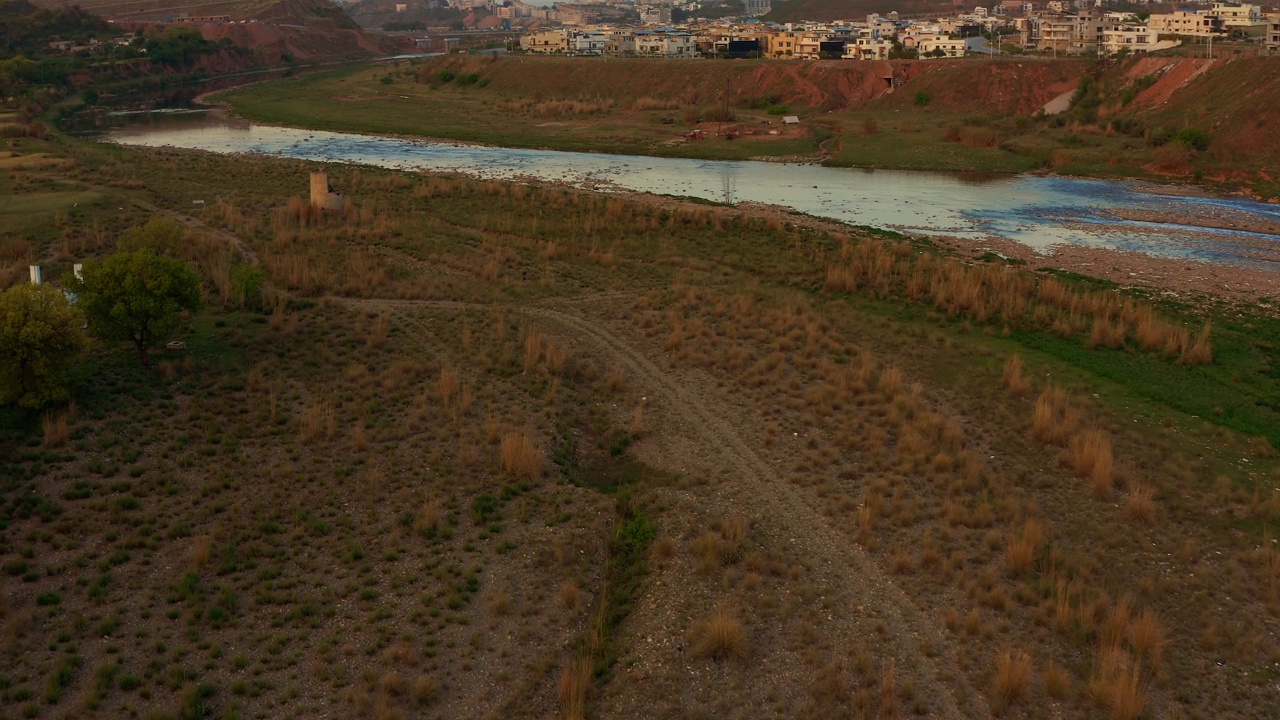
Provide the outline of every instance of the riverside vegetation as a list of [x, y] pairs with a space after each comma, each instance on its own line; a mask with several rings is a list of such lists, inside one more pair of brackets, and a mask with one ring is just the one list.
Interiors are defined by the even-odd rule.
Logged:
[[306, 204], [306, 163], [98, 146], [56, 135], [24, 139], [0, 161], [0, 283], [17, 284], [34, 261], [55, 278], [153, 227], [186, 233], [180, 256], [201, 274], [206, 299], [181, 336], [188, 348], [143, 366], [132, 346], [97, 343], [72, 377], [69, 403], [1, 410], [0, 695], [6, 715], [28, 717], [987, 717], [1268, 717], [1279, 704], [1280, 471], [1273, 448], [1280, 442], [1277, 318], [1205, 297], [1190, 303], [1141, 295], [1087, 278], [960, 258], [924, 243], [804, 217], [673, 200], [341, 166], [327, 169], [352, 202], [340, 217], [318, 214]]

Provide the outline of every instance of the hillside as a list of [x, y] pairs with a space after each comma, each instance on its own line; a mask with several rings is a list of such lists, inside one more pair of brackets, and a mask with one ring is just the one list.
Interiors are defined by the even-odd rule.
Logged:
[[[209, 2], [188, 2], [184, 0], [158, 0], [142, 3], [125, 0], [86, 0], [80, 8], [130, 27], [129, 23], [148, 23], [186, 16], [226, 15], [232, 19], [232, 23], [205, 23], [196, 25], [204, 39], [216, 42], [227, 41], [238, 47], [251, 49], [261, 63], [276, 64], [286, 59], [305, 60], [366, 55], [386, 55], [401, 52], [404, 48], [395, 40], [379, 35], [364, 33], [340, 6], [326, 0], [213, 0]], [[58, 0], [35, 0], [35, 4], [51, 8], [64, 5]], [[147, 32], [155, 32], [153, 24]]]
[[923, 14], [950, 14], [971, 11], [974, 3], [961, 0], [788, 0], [782, 3], [775, 2], [772, 11], [763, 19], [781, 22], [848, 20], [859, 20], [872, 13], [885, 14], [895, 10], [904, 15]]

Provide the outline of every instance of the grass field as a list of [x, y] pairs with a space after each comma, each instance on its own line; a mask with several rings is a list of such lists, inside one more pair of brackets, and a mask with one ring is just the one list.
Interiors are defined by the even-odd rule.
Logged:
[[[1, 714], [16, 717], [990, 717], [1269, 717], [1280, 703], [1275, 677], [1280, 586], [1277, 345], [1280, 323], [1232, 304], [1173, 305], [1085, 279], [960, 260], [928, 245], [807, 218], [640, 197], [343, 166], [328, 168], [353, 205], [339, 218], [306, 209], [307, 162], [104, 147], [58, 137], [24, 140], [20, 151], [62, 163], [11, 169], [2, 181], [31, 213], [6, 216], [0, 250], [15, 283], [34, 259], [54, 278], [159, 211], [187, 214], [186, 256], [205, 277], [206, 306], [182, 335], [189, 347], [143, 369], [130, 349], [99, 344], [77, 374], [74, 406], [43, 415], [0, 409]], [[264, 268], [272, 287], [243, 308], [227, 280], [237, 262]], [[67, 211], [62, 193], [94, 196]]]

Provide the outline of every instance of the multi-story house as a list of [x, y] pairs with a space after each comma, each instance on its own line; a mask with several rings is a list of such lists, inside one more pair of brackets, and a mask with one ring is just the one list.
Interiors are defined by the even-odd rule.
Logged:
[[1148, 18], [1148, 26], [1159, 34], [1167, 34], [1187, 36], [1207, 36], [1220, 32], [1222, 26], [1221, 19], [1211, 14], [1203, 14], [1180, 10], [1169, 13], [1153, 14]]
[[521, 37], [521, 49], [527, 52], [545, 53], [550, 54], [567, 52], [569, 48], [567, 31], [563, 29], [540, 30]]
[[1266, 45], [1268, 52], [1273, 55], [1280, 55], [1280, 13], [1274, 13], [1267, 16], [1267, 22]]
[[1146, 25], [1131, 23], [1114, 23], [1108, 25], [1104, 31], [1104, 49], [1107, 54], [1115, 54], [1126, 48], [1131, 53], [1149, 52], [1158, 45], [1158, 34]]
[[1261, 25], [1264, 23], [1261, 6], [1248, 3], [1235, 3], [1213, 2], [1212, 10], [1207, 13], [1221, 18], [1223, 26], [1230, 27], [1248, 27]]
[[777, 31], [769, 33], [766, 39], [765, 53], [767, 57], [781, 58], [794, 57], [797, 44], [803, 33], [787, 30], [785, 31]]
[[918, 39], [917, 46], [919, 57], [923, 59], [939, 57], [963, 57], [967, 50], [967, 41], [963, 39], [954, 39], [946, 37], [935, 37]]

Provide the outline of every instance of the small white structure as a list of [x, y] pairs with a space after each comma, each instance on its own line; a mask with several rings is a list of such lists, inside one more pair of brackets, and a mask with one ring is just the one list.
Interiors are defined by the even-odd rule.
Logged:
[[30, 280], [31, 284], [36, 285], [42, 284], [42, 269], [40, 265], [29, 265]]
[[784, 124], [788, 125], [799, 124], [800, 120], [798, 116], [790, 115], [782, 117]]

